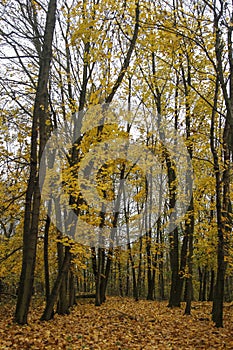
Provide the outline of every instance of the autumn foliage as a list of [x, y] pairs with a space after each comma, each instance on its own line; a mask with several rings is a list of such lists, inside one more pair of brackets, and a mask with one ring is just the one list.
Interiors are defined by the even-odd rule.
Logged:
[[232, 349], [233, 253], [232, 221], [233, 217], [232, 173], [233, 155], [233, 4], [227, 0], [210, 1], [102, 0], [63, 1], [59, 0], [3, 0], [0, 5], [0, 104], [1, 108], [0, 125], [0, 348], [5, 349], [183, 349]]

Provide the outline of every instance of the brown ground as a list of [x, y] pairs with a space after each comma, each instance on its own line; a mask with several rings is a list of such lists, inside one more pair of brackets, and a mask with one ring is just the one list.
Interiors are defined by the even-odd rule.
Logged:
[[[28, 349], [65, 350], [88, 349], [112, 350], [143, 349], [148, 350], [159, 349], [163, 350], [170, 349], [229, 349], [233, 350], [233, 303], [224, 305], [224, 329], [215, 328], [211, 320], [211, 303], [203, 302], [193, 302], [192, 316], [184, 316], [184, 305], [179, 309], [167, 309], [167, 302], [154, 302], [142, 300], [138, 302], [125, 298], [108, 298], [105, 304], [97, 308], [92, 301], [80, 300], [78, 305], [71, 311], [70, 315], [64, 316], [55, 315], [54, 319], [48, 322], [39, 321], [43, 307], [34, 305], [31, 309], [28, 326], [20, 326], [13, 323], [12, 319], [14, 308], [5, 302], [0, 304], [0, 349], [14, 349], [23, 350]], [[38, 301], [33, 303], [38, 305]]]

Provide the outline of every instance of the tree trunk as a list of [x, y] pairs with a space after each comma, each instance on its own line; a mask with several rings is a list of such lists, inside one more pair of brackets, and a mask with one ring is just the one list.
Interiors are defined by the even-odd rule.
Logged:
[[193, 254], [193, 244], [194, 224], [194, 205], [193, 196], [192, 196], [188, 212], [187, 213], [188, 216], [186, 224], [186, 234], [188, 235], [189, 243], [188, 264], [188, 269], [187, 288], [185, 315], [190, 315], [191, 313], [191, 303], [193, 295], [193, 284], [192, 286], [193, 270], [192, 258]]
[[168, 307], [180, 307], [180, 289], [179, 262], [179, 255], [178, 232], [178, 228], [175, 228], [171, 235], [170, 242], [170, 261], [172, 273], [171, 282], [170, 295]]
[[130, 285], [129, 280], [130, 275], [129, 266], [129, 258], [127, 258], [126, 273], [126, 283], [125, 292], [125, 296], [127, 296], [128, 298], [129, 294], [129, 283]]
[[203, 282], [203, 288], [202, 292], [201, 301], [206, 301], [206, 297], [207, 283], [207, 266], [204, 267]]
[[[38, 170], [39, 164], [46, 141], [46, 119], [48, 111], [48, 91], [47, 87], [50, 69], [50, 64], [52, 57], [52, 44], [56, 18], [56, 0], [49, 0], [44, 36], [43, 48], [40, 62], [40, 66], [33, 115], [32, 134], [31, 138], [30, 169], [30, 174], [26, 194], [26, 198], [24, 220], [23, 243], [23, 257], [18, 296], [14, 320], [18, 323], [23, 324], [27, 323], [27, 317], [33, 288], [34, 274], [39, 221], [40, 205], [41, 198], [39, 185]], [[38, 127], [39, 129], [39, 155], [37, 145], [38, 141]]]
[[215, 179], [216, 197], [216, 207], [217, 223], [218, 231], [217, 235], [218, 237], [217, 260], [217, 272], [216, 283], [214, 289], [213, 302], [212, 315], [212, 319], [217, 327], [223, 327], [223, 307], [224, 285], [224, 276], [225, 272], [224, 255], [224, 238], [223, 233], [222, 210], [221, 185], [221, 181], [219, 161], [218, 154], [215, 147], [214, 138], [214, 126], [217, 103], [218, 93], [218, 82], [216, 82], [216, 86], [214, 104], [215, 109], [213, 109], [212, 114], [211, 126], [210, 137], [210, 144], [213, 157], [214, 161]]
[[[169, 236], [170, 250], [170, 262], [172, 274], [171, 278], [171, 282], [170, 295], [168, 307], [180, 307], [180, 287], [179, 264], [179, 234], [178, 227], [175, 227]], [[165, 155], [167, 168], [168, 177], [169, 193], [169, 208], [171, 211], [175, 208], [176, 200], [176, 183], [175, 185], [176, 175], [175, 170], [169, 155], [165, 151]]]
[[98, 247], [98, 265], [96, 277], [96, 295], [95, 304], [96, 306], [100, 306], [102, 304], [103, 300], [103, 289], [102, 291], [103, 285], [104, 271], [104, 267], [105, 255], [104, 248], [100, 247], [99, 249]]
[[214, 285], [215, 274], [214, 269], [211, 269], [210, 284], [208, 297], [208, 301], [213, 301], [213, 297]]
[[130, 243], [128, 243], [127, 247], [129, 255], [129, 257], [131, 264], [132, 270], [133, 286], [133, 296], [136, 302], [139, 298], [138, 293], [138, 289], [136, 275], [135, 266], [132, 254], [131, 247]]
[[202, 300], [202, 296], [203, 282], [203, 274], [202, 269], [199, 265], [198, 269], [199, 277], [199, 295], [198, 300], [200, 301]]
[[65, 247], [65, 255], [62, 266], [59, 272], [55, 282], [47, 304], [43, 314], [41, 318], [41, 320], [50, 320], [54, 315], [54, 306], [58, 298], [60, 289], [61, 286], [64, 278], [69, 268], [71, 257], [71, 255], [69, 251], [69, 247]]
[[[138, 293], [138, 297], [140, 297], [142, 292], [142, 261], [142, 238], [140, 235], [139, 240], [139, 255], [138, 272], [137, 279]], [[155, 280], [155, 270], [154, 269], [153, 274], [152, 278], [154, 282]], [[153, 290], [154, 292], [154, 287]]]
[[76, 297], [75, 282], [75, 278], [74, 274], [70, 269], [69, 274], [69, 280], [68, 278], [69, 282], [69, 307], [73, 307], [72, 306], [76, 305]]
[[153, 300], [154, 298], [154, 283], [152, 266], [152, 262], [151, 245], [151, 230], [150, 227], [148, 231], [146, 234], [146, 243], [147, 261], [147, 277], [148, 287], [147, 300]]
[[[217, 75], [215, 96], [214, 103], [214, 108], [212, 114], [210, 143], [214, 161], [216, 185], [216, 206], [217, 216], [218, 236], [217, 259], [217, 271], [216, 284], [214, 289], [214, 293], [212, 314], [212, 318], [215, 323], [216, 327], [223, 327], [223, 309], [224, 287], [225, 272], [226, 266], [224, 259], [225, 253], [224, 248], [227, 248], [226, 242], [227, 243], [229, 234], [232, 230], [228, 228], [232, 226], [230, 192], [230, 152], [232, 152], [233, 118], [233, 108], [232, 104], [233, 92], [233, 84], [232, 31], [231, 26], [228, 26], [227, 33], [227, 44], [229, 69], [227, 81], [224, 76], [225, 70], [224, 54], [225, 55], [222, 44], [223, 40], [221, 27], [223, 18], [225, 17], [225, 12], [223, 2], [220, 2], [221, 5], [220, 10], [216, 11], [216, 3], [214, 6], [214, 21], [215, 41], [216, 71]], [[223, 136], [223, 153], [224, 169], [221, 180], [220, 171], [220, 167], [217, 153], [215, 148], [214, 139], [214, 120], [217, 108], [218, 88], [220, 84], [226, 108], [226, 115]], [[230, 87], [229, 92], [228, 91], [228, 86]]]
[[118, 280], [119, 290], [119, 294], [122, 298], [123, 296], [123, 289], [122, 274], [122, 269], [120, 257], [120, 252], [117, 253], [119, 253], [117, 259], [118, 275]]
[[[67, 291], [68, 275], [68, 268], [67, 271], [63, 274], [63, 278], [60, 286], [58, 303], [57, 306], [57, 313], [62, 315], [70, 313], [69, 312], [69, 304]], [[58, 242], [57, 246], [58, 256], [58, 268], [59, 274], [60, 274], [63, 267], [64, 255], [63, 250], [64, 248], [62, 243]]]
[[51, 211], [51, 200], [49, 203], [48, 210], [48, 214], [46, 218], [46, 221], [44, 233], [44, 266], [45, 284], [45, 289], [46, 301], [47, 303], [49, 298], [50, 292], [50, 287], [49, 268], [49, 251], [48, 253], [49, 237], [50, 220], [50, 216], [49, 215]]
[[[163, 258], [164, 260], [164, 254], [162, 250], [160, 254], [159, 271], [159, 298], [160, 300], [164, 300], [166, 299], [165, 296], [164, 277], [164, 263]], [[161, 227], [161, 221], [159, 218], [158, 222], [159, 220], [159, 238], [161, 246], [163, 246], [163, 237]]]

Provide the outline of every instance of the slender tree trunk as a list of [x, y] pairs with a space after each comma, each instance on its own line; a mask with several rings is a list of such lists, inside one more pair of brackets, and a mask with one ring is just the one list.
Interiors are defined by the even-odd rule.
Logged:
[[105, 257], [104, 250], [101, 246], [99, 249], [98, 247], [98, 265], [96, 279], [96, 295], [95, 304], [96, 306], [100, 306], [102, 304], [103, 300], [103, 296], [101, 288], [101, 282], [103, 278], [104, 270], [104, 261]]
[[127, 246], [129, 257], [131, 264], [132, 272], [133, 288], [133, 296], [136, 302], [139, 298], [138, 294], [138, 290], [136, 274], [134, 261], [133, 257], [130, 243], [128, 243]]
[[186, 231], [189, 238], [189, 243], [188, 264], [188, 273], [189, 275], [187, 279], [187, 288], [186, 303], [185, 314], [190, 315], [191, 313], [191, 303], [193, 295], [193, 287], [192, 283], [193, 273], [193, 266], [192, 262], [193, 250], [193, 243], [194, 223], [194, 207], [193, 196], [192, 196], [188, 212], [187, 211], [188, 217], [188, 221], [186, 224], [187, 226]]
[[182, 244], [180, 256], [180, 264], [179, 271], [178, 290], [178, 294], [181, 301], [182, 296], [184, 281], [185, 270], [187, 263], [188, 246], [189, 238], [187, 233], [185, 230], [182, 242]]
[[[45, 289], [46, 301], [47, 303], [49, 298], [50, 292], [50, 288], [49, 269], [49, 256], [48, 252], [49, 240], [49, 232], [50, 222], [50, 218], [49, 213], [46, 218], [46, 221], [44, 233], [44, 265], [45, 283]], [[51, 209], [51, 202], [49, 202], [48, 212], [50, 213]]]
[[230, 281], [230, 277], [228, 276], [226, 276], [225, 283], [226, 287], [225, 290], [225, 294], [224, 299], [226, 302], [230, 302], [231, 300], [231, 294]]
[[[150, 191], [149, 196], [149, 202], [148, 206], [146, 203], [145, 221], [146, 225], [146, 243], [147, 265], [147, 283], [148, 285], [147, 300], [152, 300], [154, 299], [155, 279], [155, 271], [154, 267], [155, 263], [153, 254], [151, 250], [152, 244], [152, 213], [151, 215], [152, 209], [152, 203], [153, 199], [152, 190], [153, 192], [152, 184], [152, 180], [151, 175], [149, 179], [148, 179]], [[147, 138], [147, 148], [149, 145], [149, 138]], [[161, 199], [161, 191], [160, 192], [160, 198], [158, 199]], [[158, 245], [158, 236], [157, 237], [157, 242], [156, 242]], [[161, 200], [160, 201], [160, 205], [161, 207]], [[153, 143], [153, 138], [152, 140], [152, 145]], [[157, 229], [159, 229], [158, 228], [158, 224], [157, 225]], [[157, 230], [157, 235], [159, 231]]]
[[171, 307], [180, 307], [180, 285], [179, 278], [180, 280], [179, 273], [179, 255], [178, 232], [178, 228], [175, 228], [171, 235], [170, 242], [170, 259], [172, 275], [171, 280], [170, 297], [168, 306]]
[[207, 285], [207, 266], [204, 267], [203, 282], [203, 288], [201, 297], [201, 301], [206, 301], [206, 297]]
[[[227, 43], [229, 70], [227, 81], [224, 76], [225, 70], [223, 47], [222, 43], [223, 41], [221, 26], [221, 22], [225, 15], [224, 1], [220, 1], [220, 10], [216, 10], [216, 3], [214, 6], [214, 21], [215, 41], [216, 69], [217, 77], [214, 104], [214, 109], [212, 113], [211, 130], [211, 138], [210, 136], [211, 149], [213, 156], [215, 169], [216, 189], [216, 205], [217, 217], [218, 235], [217, 258], [217, 271], [216, 282], [214, 290], [213, 303], [212, 318], [215, 323], [216, 327], [223, 327], [223, 311], [224, 289], [224, 285], [226, 265], [224, 261], [224, 256], [228, 252], [224, 250], [227, 246], [228, 236], [230, 231], [228, 226], [232, 226], [230, 194], [229, 178], [230, 172], [230, 152], [232, 152], [233, 118], [233, 108], [232, 104], [233, 92], [233, 60], [232, 55], [233, 51], [232, 46], [232, 30], [231, 26], [228, 26], [227, 33]], [[217, 153], [215, 148], [214, 139], [214, 121], [216, 112], [218, 92], [218, 87], [220, 84], [226, 108], [226, 116], [223, 137], [223, 153], [224, 169], [221, 180], [220, 171], [220, 167]], [[230, 87], [229, 92], [228, 91], [228, 86]]]
[[[193, 246], [194, 224], [194, 204], [193, 193], [191, 197], [188, 210], [186, 214], [187, 218], [185, 222], [185, 235], [188, 240], [188, 254], [187, 261], [188, 269], [187, 288], [186, 303], [185, 314], [190, 316], [191, 312], [191, 303], [193, 295], [193, 286], [192, 282], [193, 278]], [[190, 104], [190, 98], [191, 76], [191, 68], [190, 64], [189, 53], [186, 51], [187, 74], [186, 78], [185, 73], [182, 63], [181, 67], [184, 87], [185, 92], [186, 122], [186, 136], [188, 153], [191, 161], [193, 157], [193, 147], [191, 139], [191, 127]], [[190, 191], [192, 192], [193, 188], [192, 169], [186, 169], [186, 178], [187, 196], [191, 195]]]
[[202, 269], [199, 265], [198, 269], [199, 279], [199, 295], [198, 300], [201, 301], [202, 301], [202, 297], [203, 283], [203, 274]]
[[117, 252], [117, 261], [118, 277], [118, 282], [119, 294], [122, 298], [123, 296], [123, 290], [122, 273], [122, 267], [120, 257], [121, 250], [118, 247]]
[[[138, 297], [142, 296], [141, 295], [142, 289], [142, 238], [140, 235], [139, 242], [139, 254], [138, 271], [137, 279], [138, 293]], [[155, 275], [154, 274], [155, 270], [154, 269], [153, 274], [152, 278], [154, 282], [155, 279]], [[154, 291], [154, 288], [153, 289]]]
[[225, 272], [224, 255], [224, 238], [223, 234], [222, 211], [221, 183], [220, 168], [218, 154], [216, 150], [214, 139], [214, 126], [217, 103], [218, 93], [218, 82], [216, 82], [216, 86], [214, 104], [215, 109], [213, 109], [212, 114], [211, 126], [210, 137], [210, 144], [213, 157], [214, 161], [215, 179], [216, 193], [216, 208], [217, 222], [218, 232], [217, 263], [217, 272], [216, 283], [214, 288], [213, 303], [212, 314], [212, 318], [218, 328], [223, 326], [223, 307], [224, 285], [224, 276]]
[[[107, 257], [106, 265], [104, 273], [104, 276], [101, 281], [101, 303], [105, 302], [106, 298], [106, 294], [107, 286], [110, 274], [112, 263], [113, 252], [113, 248], [111, 246], [108, 250]], [[103, 268], [104, 270], [104, 267]]]
[[[180, 287], [179, 264], [179, 232], [178, 227], [175, 227], [173, 231], [169, 234], [170, 252], [170, 261], [172, 274], [171, 279], [171, 284], [169, 302], [168, 307], [180, 307]], [[176, 200], [176, 185], [175, 183], [176, 179], [176, 175], [172, 161], [169, 155], [165, 152], [165, 156], [167, 168], [168, 177], [169, 195], [169, 208], [171, 211], [175, 208]], [[175, 120], [175, 129], [177, 123]]]
[[[160, 260], [159, 263], [159, 299], [161, 300], [165, 300], [165, 293], [164, 276], [164, 253], [162, 249], [161, 248], [161, 252], [159, 256]], [[161, 228], [161, 221], [159, 218], [158, 223], [158, 227], [159, 241], [162, 248], [163, 246], [163, 236]]]
[[[60, 284], [59, 297], [57, 307], [57, 313], [62, 315], [70, 313], [69, 312], [69, 304], [67, 292], [68, 268], [67, 270], [63, 275], [61, 285]], [[57, 274], [61, 274], [61, 271], [63, 267], [64, 255], [64, 251], [63, 253], [64, 248], [62, 243], [58, 242], [57, 246], [58, 256], [58, 269], [59, 273]]]
[[113, 86], [112, 90], [108, 96], [105, 101], [107, 104], [111, 103], [117, 91], [123, 80], [130, 63], [131, 57], [133, 53], [137, 40], [139, 31], [139, 27], [140, 9], [139, 1], [137, 0], [135, 2], [135, 22], [134, 29], [132, 37], [130, 41], [130, 45], [123, 63], [117, 78]]
[[76, 300], [75, 291], [76, 293], [75, 286], [75, 277], [73, 271], [70, 270], [69, 273], [69, 279], [68, 277], [69, 283], [69, 308], [75, 305], [76, 305]]
[[[31, 143], [30, 166], [30, 174], [26, 194], [26, 199], [24, 219], [23, 246], [23, 258], [19, 289], [15, 315], [15, 321], [18, 323], [23, 324], [27, 323], [27, 317], [32, 293], [34, 277], [34, 273], [36, 257], [36, 252], [41, 198], [39, 185], [38, 170], [40, 160], [46, 141], [46, 119], [48, 111], [48, 91], [47, 87], [50, 69], [50, 64], [52, 57], [52, 44], [56, 18], [56, 0], [50, 0], [48, 6], [44, 37], [43, 47], [41, 57], [36, 96], [34, 105]], [[38, 140], [38, 127], [39, 129], [39, 155], [37, 146]]]
[[146, 233], [146, 244], [147, 262], [147, 277], [148, 287], [147, 300], [153, 300], [154, 290], [154, 283], [153, 276], [152, 263], [151, 244], [151, 229], [150, 227]]
[[211, 269], [210, 284], [208, 297], [208, 301], [213, 301], [213, 297], [214, 285], [215, 274], [214, 269]]
[[[47, 213], [45, 225], [44, 234], [44, 267], [45, 283], [45, 287], [46, 303], [48, 302], [50, 293], [50, 284], [49, 263], [49, 233], [51, 222], [50, 215], [51, 217], [52, 207], [52, 200], [50, 199], [48, 203]], [[47, 161], [48, 163], [48, 169], [52, 169], [55, 159], [56, 150], [53, 150], [49, 155], [49, 157]], [[57, 126], [57, 122], [55, 117], [54, 122]]]
[[49, 300], [43, 313], [41, 320], [49, 320], [53, 318], [54, 314], [54, 306], [58, 298], [61, 285], [62, 285], [63, 279], [65, 276], [68, 270], [70, 265], [71, 255], [69, 251], [69, 247], [65, 247], [65, 255], [62, 266], [59, 272], [57, 277], [50, 295]]
[[125, 292], [125, 296], [129, 296], [129, 284], [130, 284], [129, 280], [130, 276], [129, 265], [129, 258], [127, 257], [126, 273], [126, 285]]

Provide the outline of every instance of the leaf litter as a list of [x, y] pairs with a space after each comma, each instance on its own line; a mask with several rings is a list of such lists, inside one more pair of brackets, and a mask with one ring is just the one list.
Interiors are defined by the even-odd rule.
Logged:
[[33, 305], [30, 312], [28, 325], [20, 326], [13, 322], [14, 307], [4, 303], [0, 304], [0, 349], [37, 350], [61, 350], [77, 350], [81, 349], [92, 350], [129, 350], [150, 350], [157, 349], [162, 350], [195, 349], [233, 349], [233, 306], [225, 302], [224, 311], [224, 328], [216, 328], [211, 320], [211, 302], [193, 302], [191, 317], [184, 315], [184, 304], [179, 308], [167, 308], [167, 302], [162, 302], [141, 300], [137, 302], [129, 298], [109, 297], [105, 303], [99, 307], [94, 306], [93, 301], [81, 300], [72, 309], [69, 315], [55, 315], [53, 320], [43, 322], [39, 320], [44, 306], [41, 301]]

